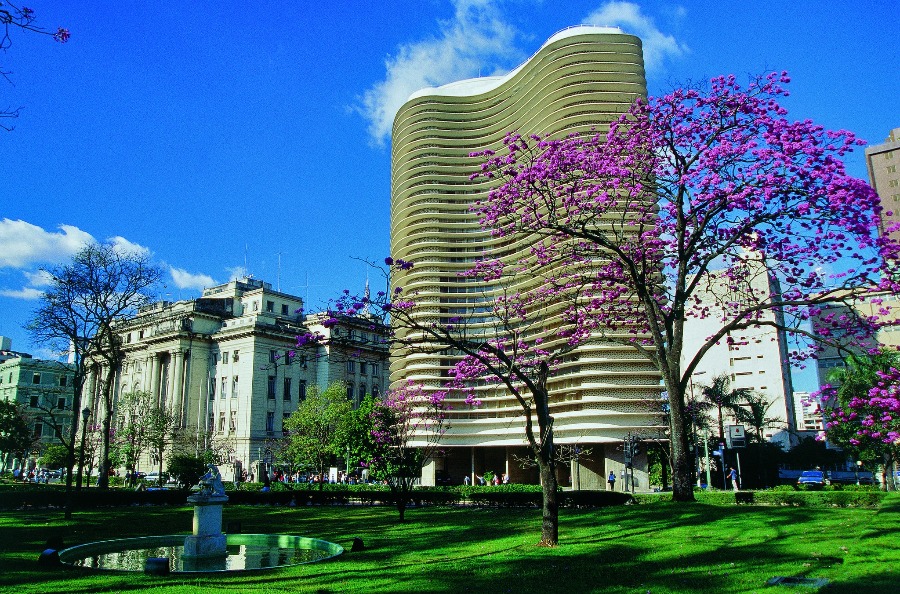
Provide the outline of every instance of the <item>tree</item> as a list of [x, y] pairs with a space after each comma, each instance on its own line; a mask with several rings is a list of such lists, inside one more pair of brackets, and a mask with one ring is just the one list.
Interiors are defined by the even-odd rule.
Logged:
[[21, 459], [32, 450], [35, 444], [35, 439], [27, 418], [22, 406], [6, 400], [0, 400], [0, 453], [2, 453], [2, 466], [5, 471], [10, 456], [15, 456]]
[[159, 480], [158, 487], [163, 485], [163, 462], [166, 451], [174, 441], [176, 431], [180, 424], [180, 420], [175, 414], [163, 407], [153, 406], [149, 410], [144, 418], [146, 429], [146, 442], [153, 461], [158, 465]]
[[724, 373], [714, 377], [711, 385], [701, 385], [701, 395], [703, 399], [700, 403], [702, 409], [707, 413], [713, 409], [716, 414], [715, 418], [717, 422], [719, 442], [724, 442], [725, 438], [724, 425], [725, 413], [729, 413], [738, 419], [743, 413], [742, 404], [746, 403], [753, 393], [750, 389], [740, 388], [729, 390], [730, 382], [728, 375]]
[[200, 479], [207, 471], [207, 463], [203, 456], [199, 456], [181, 453], [173, 455], [168, 462], [168, 466], [167, 471], [169, 475], [175, 477], [182, 489], [189, 489], [198, 483]]
[[[5, 0], [0, 3], [0, 25], [3, 29], [0, 39], [0, 51], [5, 51], [12, 45], [11, 30], [16, 29], [51, 36], [56, 42], [65, 43], [71, 35], [67, 29], [60, 27], [55, 31], [47, 31], [36, 24], [34, 11], [26, 7], [19, 7]], [[21, 108], [5, 109], [0, 112], [0, 119], [16, 119], [19, 115]], [[0, 75], [10, 83], [10, 73], [0, 67]], [[0, 128], [11, 131], [13, 126], [0, 124]]]
[[342, 384], [336, 382], [323, 391], [319, 390], [317, 386], [312, 386], [307, 392], [307, 396], [285, 422], [285, 428], [289, 431], [287, 451], [288, 458], [296, 464], [313, 466], [323, 477], [333, 456], [341, 454], [339, 437], [341, 425], [348, 419], [353, 405], [346, 399], [346, 392]]
[[[579, 288], [582, 298], [566, 311], [570, 341], [586, 340], [597, 334], [635, 346], [660, 369], [668, 399], [674, 500], [693, 501], [685, 405], [689, 380], [706, 353], [717, 343], [741, 342], [741, 332], [752, 327], [769, 326], [796, 338], [845, 345], [871, 336], [878, 324], [853, 314], [833, 317], [813, 335], [805, 322], [829, 304], [849, 304], [876, 289], [895, 290], [897, 245], [891, 238], [876, 236], [880, 210], [877, 194], [865, 183], [846, 174], [841, 158], [862, 142], [848, 131], [831, 132], [809, 121], [790, 122], [778, 100], [786, 94], [787, 75], [774, 73], [752, 79], [745, 89], [731, 76], [714, 78], [708, 89], [682, 88], [662, 97], [640, 100], [604, 133], [555, 139], [515, 132], [508, 134], [502, 155], [489, 150], [472, 154], [485, 160], [478, 175], [498, 185], [476, 208], [483, 227], [499, 237], [528, 237], [534, 247], [525, 264], [547, 271], [547, 292]], [[685, 319], [713, 316], [711, 307], [699, 300], [699, 288], [722, 287], [715, 329], [692, 358], [682, 361]], [[800, 359], [813, 353], [799, 343], [791, 355]], [[766, 290], [754, 289], [753, 277], [767, 275]], [[482, 267], [503, 264], [496, 260], [482, 263]]]
[[350, 411], [344, 422], [339, 425], [335, 440], [336, 450], [340, 452], [349, 453], [349, 460], [350, 466], [356, 468], [363, 464], [367, 464], [375, 455], [375, 442], [372, 433], [373, 411], [377, 401], [370, 393], [360, 402], [358, 407]]
[[49, 444], [43, 450], [40, 461], [43, 467], [47, 468], [56, 469], [64, 467], [66, 463], [67, 453], [67, 447], [61, 444]]
[[838, 385], [826, 384], [816, 396], [825, 404], [827, 438], [845, 449], [868, 466], [882, 468], [882, 486], [887, 489], [890, 470], [900, 454], [900, 369], [900, 355], [894, 352], [883, 351], [871, 356], [854, 355], [847, 358], [845, 367], [834, 370], [828, 379]]
[[433, 455], [439, 446], [440, 439], [446, 430], [446, 407], [443, 401], [443, 395], [423, 390], [421, 386], [410, 382], [398, 389], [389, 391], [381, 401], [376, 402], [372, 410], [372, 435], [374, 442], [374, 454], [370, 462], [371, 473], [377, 478], [387, 481], [395, 500], [401, 522], [405, 521], [405, 511], [415, 484], [420, 479], [424, 463]]
[[118, 401], [117, 416], [119, 420], [119, 426], [113, 447], [116, 451], [117, 457], [121, 460], [125, 467], [133, 472], [137, 469], [137, 465], [148, 444], [148, 429], [146, 417], [155, 408], [155, 403], [150, 393], [145, 391], [135, 391], [121, 394]]
[[[501, 265], [475, 268], [465, 274], [473, 280], [504, 288], [498, 297], [483, 295], [477, 297], [479, 305], [467, 314], [455, 315], [442, 324], [434, 317], [434, 303], [429, 299], [405, 292], [402, 285], [405, 273], [413, 268], [414, 263], [398, 259], [387, 258], [393, 290], [390, 295], [380, 291], [374, 296], [354, 296], [345, 291], [329, 312], [333, 317], [325, 322], [326, 327], [336, 325], [341, 316], [355, 317], [365, 315], [380, 320], [390, 319], [392, 331], [389, 340], [397, 357], [419, 354], [460, 357], [442, 384], [427, 386], [428, 393], [443, 407], [443, 400], [449, 394], [471, 406], [479, 406], [476, 386], [506, 391], [513, 395], [521, 408], [526, 443], [533, 463], [537, 465], [542, 489], [541, 545], [548, 546], [558, 545], [558, 482], [556, 471], [559, 456], [554, 441], [548, 382], [551, 373], [576, 346], [566, 337], [547, 332], [547, 320], [557, 318], [562, 298], [542, 287], [534, 292], [520, 292], [515, 289], [517, 275], [540, 274], [540, 270], [506, 269]], [[422, 429], [417, 444], [433, 453], [430, 440], [433, 431]], [[307, 334], [298, 337], [298, 346], [322, 340], [320, 336]], [[577, 292], [572, 292], [568, 297], [577, 299]], [[408, 391], [426, 386], [407, 387]]]
[[114, 380], [124, 357], [120, 337], [116, 331], [116, 325], [129, 318], [140, 307], [152, 301], [152, 290], [162, 277], [162, 270], [151, 263], [148, 254], [123, 248], [115, 243], [86, 245], [68, 264], [44, 270], [50, 282], [28, 326], [36, 342], [48, 344], [62, 353], [69, 352], [73, 365], [73, 399], [72, 410], [76, 412], [71, 426], [69, 478], [74, 464], [74, 446], [78, 428], [78, 415], [82, 402], [82, 394], [89, 371], [93, 369], [98, 382], [100, 410], [92, 411], [102, 426], [100, 454], [100, 487], [108, 487], [110, 439], [114, 409]]
[[750, 437], [758, 442], [762, 444], [765, 440], [763, 432], [766, 428], [777, 427], [781, 422], [779, 419], [767, 416], [768, 411], [773, 404], [762, 395], [750, 392], [744, 401], [736, 412], [738, 420], [748, 425], [752, 430]]

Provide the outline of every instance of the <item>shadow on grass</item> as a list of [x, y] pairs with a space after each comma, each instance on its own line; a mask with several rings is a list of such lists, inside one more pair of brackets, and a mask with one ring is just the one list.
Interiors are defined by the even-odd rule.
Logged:
[[[142, 575], [37, 570], [36, 559], [47, 538], [61, 535], [66, 545], [113, 538], [188, 532], [193, 512], [188, 508], [128, 508], [79, 513], [73, 522], [62, 521], [61, 514], [0, 513], [0, 589], [18, 592], [169, 591], [269, 591], [286, 589], [301, 592], [444, 592], [475, 591], [610, 592], [629, 591], [756, 592], [765, 587], [765, 580], [776, 575], [829, 578], [828, 592], [893, 591], [890, 572], [881, 570], [900, 561], [900, 553], [888, 545], [898, 526], [896, 508], [887, 511], [748, 506], [737, 507], [694, 504], [657, 505], [561, 511], [560, 548], [538, 548], [540, 511], [460, 508], [413, 508], [405, 525], [397, 522], [396, 511], [388, 507], [230, 507], [225, 510], [225, 521], [240, 521], [244, 532], [303, 534], [349, 546], [356, 536], [364, 539], [368, 550], [321, 563], [280, 570], [231, 576], [149, 578]], [[871, 536], [871, 546], [883, 552], [875, 567], [865, 549], [857, 552], [855, 543], [863, 535]]]

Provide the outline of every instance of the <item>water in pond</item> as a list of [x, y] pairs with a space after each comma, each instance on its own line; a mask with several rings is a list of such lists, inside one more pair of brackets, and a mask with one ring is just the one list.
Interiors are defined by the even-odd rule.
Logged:
[[226, 556], [208, 559], [184, 558], [184, 536], [156, 537], [92, 543], [63, 551], [60, 556], [63, 562], [74, 566], [102, 570], [143, 572], [146, 559], [154, 557], [165, 557], [169, 559], [170, 571], [175, 572], [245, 571], [288, 566], [319, 561], [344, 551], [340, 546], [320, 540], [284, 535], [229, 535]]

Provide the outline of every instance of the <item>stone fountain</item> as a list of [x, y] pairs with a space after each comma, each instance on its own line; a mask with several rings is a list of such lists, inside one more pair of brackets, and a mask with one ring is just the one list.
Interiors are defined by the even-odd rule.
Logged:
[[338, 544], [311, 538], [281, 534], [222, 534], [223, 504], [228, 501], [218, 468], [211, 463], [206, 474], [201, 478], [198, 492], [188, 497], [187, 501], [194, 505], [193, 530], [190, 536], [178, 535], [151, 536], [86, 543], [59, 552], [59, 561], [67, 565], [93, 569], [119, 571], [140, 571], [154, 575], [166, 575], [170, 573], [231, 572], [270, 569], [320, 561], [342, 554], [344, 549]]
[[227, 540], [222, 531], [223, 506], [228, 500], [218, 467], [209, 463], [207, 473], [201, 478], [199, 491], [187, 498], [188, 503], [194, 503], [193, 534], [185, 538], [183, 562], [188, 569], [198, 569], [208, 565], [210, 561], [216, 563], [227, 555], [226, 548]]

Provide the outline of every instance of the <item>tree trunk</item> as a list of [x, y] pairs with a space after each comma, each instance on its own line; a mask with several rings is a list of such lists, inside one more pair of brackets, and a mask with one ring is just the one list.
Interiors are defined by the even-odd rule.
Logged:
[[695, 501], [692, 480], [692, 465], [689, 454], [687, 430], [685, 430], [684, 413], [684, 395], [677, 383], [666, 381], [668, 391], [670, 411], [670, 444], [673, 475], [672, 477], [673, 501]]
[[109, 364], [107, 375], [103, 390], [104, 412], [101, 424], [101, 429], [102, 433], [98, 467], [98, 487], [104, 489], [109, 489], [109, 480], [110, 462], [109, 458], [110, 444], [110, 430], [112, 421], [113, 407], [112, 397], [113, 385], [115, 378], [115, 365]]
[[543, 546], [553, 547], [558, 545], [558, 531], [559, 527], [558, 516], [558, 484], [553, 465], [543, 460], [539, 460], [539, 471], [542, 489], [542, 517], [541, 540], [539, 544]]

